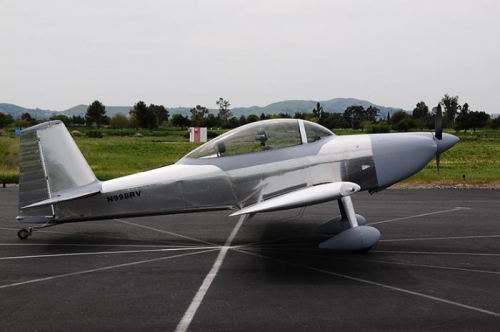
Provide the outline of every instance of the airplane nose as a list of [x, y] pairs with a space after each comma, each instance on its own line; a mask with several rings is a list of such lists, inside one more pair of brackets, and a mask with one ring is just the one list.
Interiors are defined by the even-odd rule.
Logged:
[[459, 138], [453, 135], [444, 133], [441, 140], [436, 140], [437, 146], [437, 153], [440, 154], [446, 151], [455, 145], [459, 140]]
[[[433, 158], [436, 153], [437, 148], [437, 144], [432, 135], [433, 134], [423, 135], [415, 135], [414, 134], [380, 134], [370, 135], [372, 144], [373, 157], [377, 176], [378, 188], [383, 189], [388, 187], [393, 184], [409, 177], [416, 173], [428, 164]], [[442, 141], [448, 142], [443, 144], [443, 149], [450, 144], [451, 139], [443, 137]]]

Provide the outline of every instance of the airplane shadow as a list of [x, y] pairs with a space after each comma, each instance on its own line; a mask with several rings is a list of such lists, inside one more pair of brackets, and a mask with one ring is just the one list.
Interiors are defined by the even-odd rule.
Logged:
[[[249, 245], [243, 245], [242, 250], [260, 260], [267, 282], [274, 284], [323, 284], [356, 283], [341, 276], [368, 278], [380, 278], [384, 273], [391, 274], [395, 273], [406, 279], [409, 284], [417, 281], [409, 274], [405, 267], [394, 265], [381, 264], [378, 260], [381, 256], [376, 253], [358, 254], [348, 251], [319, 249], [319, 244], [331, 236], [315, 233], [318, 224], [300, 220], [285, 224], [269, 222], [262, 226], [260, 235], [258, 240]], [[385, 261], [393, 258], [384, 257]]]

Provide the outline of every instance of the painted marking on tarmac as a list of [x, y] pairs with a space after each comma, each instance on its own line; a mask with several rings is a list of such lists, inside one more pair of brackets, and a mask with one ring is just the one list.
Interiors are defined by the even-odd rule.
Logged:
[[465, 207], [456, 207], [456, 208], [445, 210], [433, 212], [422, 214], [411, 216], [404, 217], [386, 220], [377, 222], [369, 223], [370, 226], [385, 223], [396, 221], [406, 220], [416, 218], [432, 215], [444, 213], [457, 211], [462, 210], [468, 210], [471, 208]]
[[119, 268], [131, 266], [148, 263], [171, 259], [183, 257], [193, 255], [206, 253], [211, 252], [218, 249], [211, 249], [202, 251], [185, 253], [177, 255], [146, 260], [116, 265], [99, 268], [81, 271], [74, 272], [58, 275], [42, 278], [25, 281], [6, 285], [0, 285], [0, 289], [8, 288], [30, 284], [35, 283], [46, 281], [49, 281], [61, 278], [92, 273], [97, 272]]
[[300, 264], [290, 262], [283, 260], [270, 257], [255, 253], [249, 252], [242, 250], [236, 250], [238, 252], [254, 256], [284, 264], [294, 266], [312, 271], [318, 272], [363, 283], [372, 285], [396, 291], [444, 303], [463, 308], [486, 314], [497, 317], [500, 317], [500, 313], [494, 312], [479, 308], [456, 302], [421, 293], [416, 292], [401, 288], [379, 283], [346, 275], [333, 272], [312, 267]]
[[113, 219], [116, 221], [130, 225], [155, 231], [158, 232], [171, 235], [182, 238], [201, 243], [215, 246], [219, 247], [219, 245], [217, 244], [205, 241], [175, 233], [147, 226], [139, 224], [137, 224], [123, 220], [119, 219]]
[[[112, 236], [92, 235], [81, 233], [69, 232], [53, 231], [45, 229], [37, 229], [35, 233], [46, 234], [71, 235], [76, 236], [95, 239], [95, 238], [102, 239], [124, 240], [131, 241], [145, 241], [162, 244], [162, 245], [171, 244], [178, 245], [182, 243], [171, 241], [166, 241], [146, 239], [137, 239], [122, 237]], [[0, 226], [0, 230], [20, 231], [19, 229], [9, 228], [1, 228]], [[188, 244], [182, 244], [185, 245], [190, 245]]]
[[401, 254], [407, 254], [428, 255], [452, 255], [483, 256], [500, 256], [500, 254], [486, 253], [479, 253], [457, 252], [436, 252], [414, 251], [397, 251], [377, 250], [372, 250], [369, 252], [380, 253]]
[[40, 255], [20, 256], [0, 257], [0, 260], [12, 260], [21, 259], [44, 258], [64, 257], [73, 256], [80, 256], [103, 255], [121, 254], [136, 253], [141, 253], [164, 252], [177, 251], [198, 250], [202, 250], [213, 249], [213, 247], [186, 247], [184, 248], [171, 248], [155, 249], [133, 250], [111, 251], [90, 252], [80, 253], [51, 254], [47, 255]]
[[379, 260], [356, 260], [359, 261], [370, 263], [370, 262], [379, 263], [398, 265], [411, 266], [415, 267], [430, 268], [436, 269], [451, 270], [465, 272], [481, 273], [492, 274], [500, 275], [500, 272], [484, 270], [469, 269], [463, 268], [447, 267], [431, 265], [419, 264], [410, 263], [394, 262]]
[[211, 269], [205, 278], [202, 284], [175, 330], [177, 332], [183, 332], [187, 331], [202, 301], [221, 267], [228, 250], [237, 233], [245, 221], [249, 217], [246, 215], [242, 215], [226, 241], [225, 245], [220, 248], [220, 252], [213, 265]]
[[[494, 271], [472, 269], [449, 267], [445, 267], [441, 266], [420, 264], [408, 263], [397, 262], [381, 260], [369, 259], [358, 259], [337, 257], [327, 256], [326, 255], [310, 254], [305, 253], [300, 249], [300, 257], [322, 258], [347, 261], [352, 262], [354, 261], [368, 263], [378, 263], [409, 266], [426, 268], [430, 268], [448, 270], [454, 270], [458, 271], [479, 273], [494, 274], [500, 275], [500, 272]], [[266, 250], [267, 253], [275, 253], [283, 255], [297, 255], [297, 251], [291, 253], [290, 250], [294, 250], [298, 248], [285, 248], [277, 250], [273, 248], [273, 250]], [[258, 252], [266, 248], [244, 248], [243, 250], [253, 251]], [[238, 248], [232, 247], [232, 249], [240, 249]], [[317, 249], [313, 250], [317, 252]], [[370, 252], [374, 252], [373, 250]]]
[[[41, 243], [0, 243], [0, 246], [12, 246], [27, 247], [31, 246], [56, 247], [133, 247], [156, 248], [164, 248], [169, 247], [169, 245], [152, 245], [130, 244], [83, 244], [63, 243], [59, 244]], [[175, 247], [180, 247], [177, 245], [175, 246], [171, 245], [170, 246]], [[189, 247], [187, 244], [185, 247]]]
[[466, 239], [473, 239], [494, 238], [500, 238], [500, 235], [482, 235], [478, 236], [461, 236], [439, 237], [435, 237], [417, 238], [395, 239], [379, 240], [379, 242], [391, 242], [410, 241], [416, 241], [437, 240], [454, 240], [461, 239], [459, 240]]

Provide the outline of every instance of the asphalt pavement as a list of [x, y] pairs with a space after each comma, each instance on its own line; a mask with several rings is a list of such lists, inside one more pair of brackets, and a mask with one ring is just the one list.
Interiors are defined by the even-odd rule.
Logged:
[[243, 224], [227, 212], [199, 213], [65, 224], [38, 231], [25, 241], [17, 238], [17, 231], [24, 226], [16, 221], [18, 188], [0, 188], [0, 331], [246, 331], [499, 331], [500, 324], [500, 190], [457, 189], [388, 190], [372, 195], [362, 193], [352, 196], [356, 212], [381, 231], [381, 241], [366, 255], [318, 249], [318, 244], [327, 238], [314, 232], [316, 228], [339, 213], [336, 202], [309, 207], [301, 218], [298, 210], [261, 214]]

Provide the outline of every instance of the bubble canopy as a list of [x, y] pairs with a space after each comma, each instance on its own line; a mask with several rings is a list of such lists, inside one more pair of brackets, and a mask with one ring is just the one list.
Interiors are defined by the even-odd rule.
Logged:
[[332, 132], [324, 127], [315, 123], [299, 119], [275, 119], [251, 123], [232, 130], [208, 142], [186, 155], [185, 158], [195, 159], [208, 158], [217, 158], [257, 152], [267, 150], [277, 149], [315, 142], [325, 137], [335, 136]]

